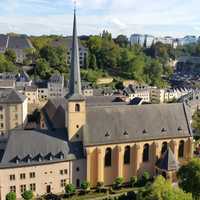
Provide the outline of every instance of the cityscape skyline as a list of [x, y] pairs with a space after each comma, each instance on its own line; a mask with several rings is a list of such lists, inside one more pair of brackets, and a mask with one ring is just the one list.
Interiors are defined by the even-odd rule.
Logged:
[[[105, 29], [111, 32], [115, 36], [119, 34], [124, 34], [129, 36], [133, 33], [150, 34], [157, 36], [165, 36], [182, 37], [186, 35], [199, 35], [200, 26], [199, 22], [200, 16], [198, 12], [198, 8], [200, 4], [197, 0], [188, 1], [172, 0], [168, 1], [160, 0], [155, 1], [150, 0], [147, 7], [145, 0], [138, 2], [134, 0], [126, 0], [122, 2], [121, 0], [78, 0], [77, 5], [78, 13], [79, 35], [99, 34]], [[11, 32], [22, 33], [30, 35], [55, 34], [71, 35], [71, 18], [73, 7], [73, 0], [56, 0], [52, 2], [48, 0], [2, 0], [0, 4], [2, 11], [0, 15], [0, 33], [6, 33]]]

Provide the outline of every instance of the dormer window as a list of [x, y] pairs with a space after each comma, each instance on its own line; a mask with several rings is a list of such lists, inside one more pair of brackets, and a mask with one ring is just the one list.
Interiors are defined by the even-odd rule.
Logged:
[[178, 130], [178, 131], [182, 131], [182, 129], [179, 125]]
[[18, 164], [19, 164], [20, 160], [20, 159], [17, 155], [15, 158], [15, 163]]
[[80, 104], [76, 104], [75, 107], [75, 112], [80, 112]]
[[143, 131], [143, 134], [146, 134], [147, 132], [145, 128]]
[[128, 135], [128, 132], [126, 131], [125, 130], [124, 135]]
[[161, 132], [167, 132], [167, 129], [163, 128], [162, 128]]
[[111, 134], [107, 131], [105, 135], [105, 137], [109, 137], [110, 135]]
[[57, 156], [58, 156], [59, 159], [64, 159], [64, 153], [63, 152], [59, 152]]

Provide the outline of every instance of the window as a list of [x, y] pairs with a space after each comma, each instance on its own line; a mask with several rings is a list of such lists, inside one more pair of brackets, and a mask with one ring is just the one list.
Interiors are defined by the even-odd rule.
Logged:
[[20, 192], [22, 193], [26, 191], [26, 185], [20, 185]]
[[2, 123], [0, 123], [0, 128], [4, 128], [4, 124]]
[[145, 162], [149, 161], [149, 144], [145, 144], [143, 150], [143, 162]]
[[162, 144], [161, 155], [163, 155], [167, 149], [168, 147], [168, 146], [167, 142], [163, 142]]
[[35, 172], [30, 172], [30, 178], [35, 178]]
[[112, 152], [111, 148], [107, 148], [105, 154], [105, 159], [104, 164], [105, 162], [105, 167], [110, 167], [111, 165], [112, 156]]
[[130, 164], [130, 146], [126, 146], [125, 148], [124, 157], [124, 164]]
[[63, 170], [60, 170], [60, 174], [63, 175]]
[[0, 106], [0, 111], [3, 111], [3, 106]]
[[3, 118], [3, 114], [1, 114], [0, 117], [1, 121]]
[[16, 186], [10, 186], [10, 192], [16, 192]]
[[11, 176], [10, 174], [10, 180], [12, 180], [10, 181], [15, 180], [15, 175], [13, 173]]
[[77, 167], [76, 170], [78, 173], [80, 171], [79, 167]]
[[30, 186], [30, 190], [32, 191], [36, 191], [36, 184], [35, 183], [31, 183]]
[[80, 106], [81, 105], [77, 104], [75, 106], [75, 112], [80, 112]]
[[25, 179], [25, 173], [21, 173], [20, 175], [20, 179]]
[[68, 170], [66, 168], [64, 171], [64, 174], [68, 174]]
[[183, 158], [184, 156], [184, 141], [182, 141], [184, 140], [180, 141], [178, 151], [178, 156], [179, 158]]
[[65, 187], [66, 185], [66, 179], [62, 179], [61, 182], [61, 187]]
[[76, 187], [79, 188], [80, 186], [80, 180], [78, 179], [76, 179]]

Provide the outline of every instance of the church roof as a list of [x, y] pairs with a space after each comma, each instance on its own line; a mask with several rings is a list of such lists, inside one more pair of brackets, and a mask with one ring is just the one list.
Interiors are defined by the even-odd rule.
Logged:
[[156, 164], [159, 169], [168, 171], [177, 170], [178, 168], [178, 163], [175, 158], [175, 157], [170, 147], [168, 147], [168, 148], [164, 154], [163, 155], [161, 159], [160, 158]]
[[192, 133], [190, 129], [190, 120], [188, 112], [188, 108], [183, 104], [151, 104], [153, 105], [130, 106], [126, 105], [116, 106], [104, 106], [106, 107], [98, 106], [88, 107], [86, 115], [86, 125], [84, 129], [84, 144], [89, 146], [103, 144], [107, 144], [129, 142], [141, 141], [157, 139], [172, 138], [190, 137]]
[[[48, 131], [42, 130], [39, 131], [35, 130], [14, 130], [10, 133], [7, 144], [0, 163], [0, 168], [9, 167], [16, 167], [21, 166], [42, 164], [54, 162], [60, 162], [70, 160], [79, 159], [83, 158], [83, 150], [82, 143], [78, 142], [70, 143], [67, 139], [67, 131], [64, 129], [60, 129], [54, 132], [49, 130]], [[28, 163], [27, 158], [30, 158]], [[41, 160], [38, 158], [41, 157]], [[60, 155], [64, 155], [61, 157]]]

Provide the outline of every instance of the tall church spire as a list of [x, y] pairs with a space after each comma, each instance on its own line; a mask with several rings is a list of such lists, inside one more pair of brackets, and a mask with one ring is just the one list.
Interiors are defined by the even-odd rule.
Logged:
[[71, 64], [70, 76], [69, 91], [69, 96], [73, 96], [73, 97], [77, 96], [78, 97], [82, 96], [81, 87], [80, 69], [79, 58], [79, 49], [77, 33], [76, 15], [76, 8], [74, 8], [74, 14], [73, 31], [72, 49]]

